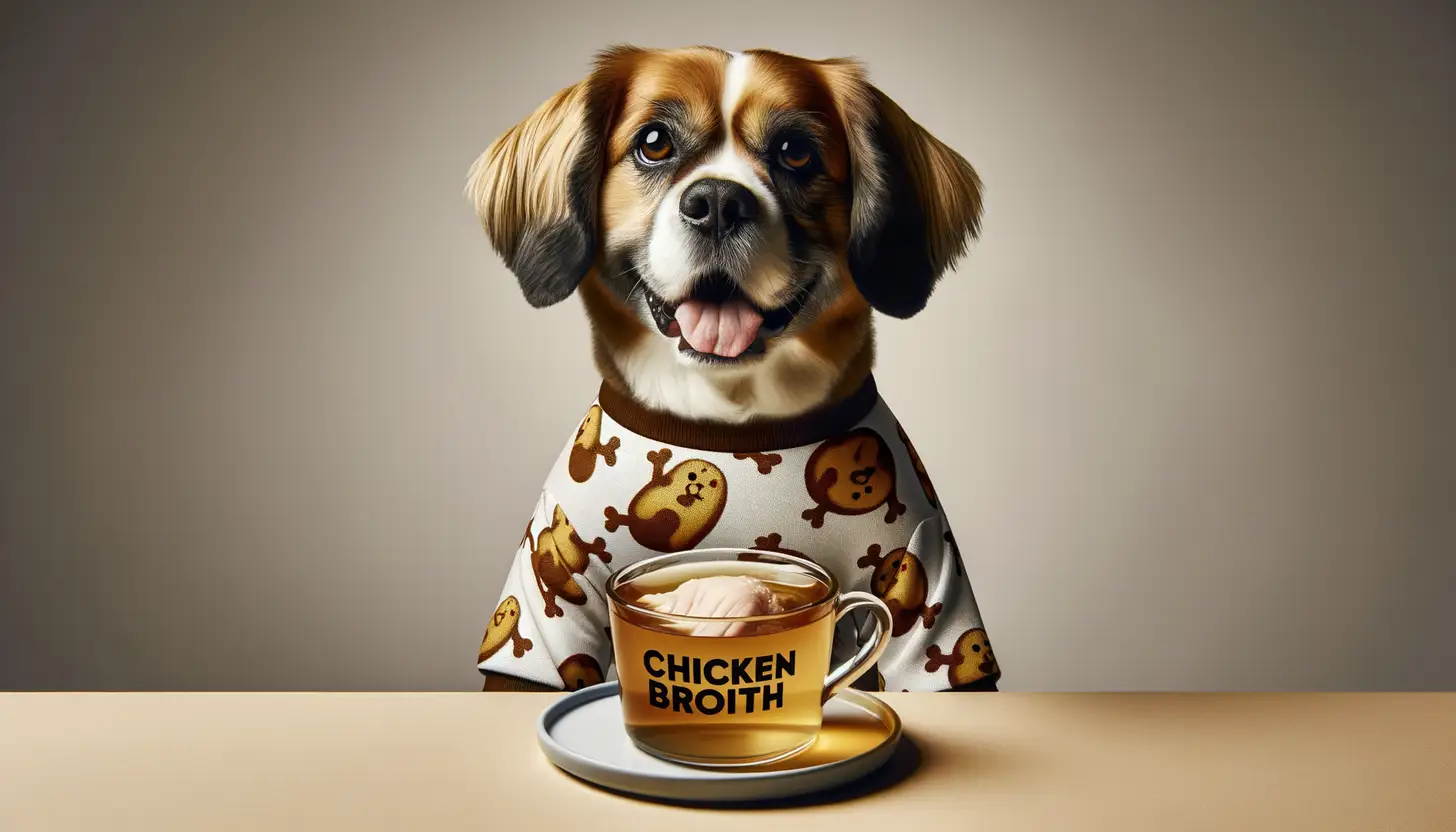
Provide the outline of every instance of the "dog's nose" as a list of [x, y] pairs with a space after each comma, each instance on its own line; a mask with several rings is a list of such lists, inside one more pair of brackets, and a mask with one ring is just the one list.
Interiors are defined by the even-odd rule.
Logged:
[[758, 215], [759, 203], [755, 196], [744, 186], [738, 183], [720, 179], [703, 179], [694, 183], [685, 190], [680, 201], [680, 214], [687, 223], [702, 233], [719, 239], [724, 238], [753, 221]]

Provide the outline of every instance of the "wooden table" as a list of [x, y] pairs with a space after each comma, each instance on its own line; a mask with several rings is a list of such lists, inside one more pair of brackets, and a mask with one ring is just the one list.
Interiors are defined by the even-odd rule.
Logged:
[[551, 767], [535, 746], [534, 721], [551, 694], [255, 694], [39, 693], [0, 695], [0, 830], [390, 830], [564, 830], [685, 828], [697, 832], [759, 828], [931, 830], [1418, 830], [1456, 830], [1456, 694], [883, 694], [901, 715], [912, 744], [869, 782], [819, 799], [746, 810], [707, 809], [645, 803], [596, 790]]

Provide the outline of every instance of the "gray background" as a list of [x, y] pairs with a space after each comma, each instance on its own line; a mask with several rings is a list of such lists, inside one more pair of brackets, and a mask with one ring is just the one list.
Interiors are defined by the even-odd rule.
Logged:
[[988, 184], [985, 239], [915, 321], [881, 321], [880, 385], [920, 446], [954, 521], [1011, 689], [1456, 689], [1453, 271], [1456, 179], [1456, 14], [1447, 3], [850, 3], [835, 1], [640, 4], [538, 0], [528, 3], [4, 4], [0, 27], [0, 688], [478, 689], [473, 653], [540, 481], [590, 400], [596, 380], [578, 303], [530, 312], [460, 196], [467, 167], [493, 138], [584, 71], [592, 51], [614, 41], [777, 48], [810, 56], [859, 55], [883, 90], [975, 164]]

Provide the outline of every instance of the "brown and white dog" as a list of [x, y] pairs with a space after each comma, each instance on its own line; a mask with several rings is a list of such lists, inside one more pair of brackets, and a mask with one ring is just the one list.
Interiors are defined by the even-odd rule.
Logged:
[[593, 326], [595, 359], [605, 381], [645, 406], [687, 419], [732, 423], [797, 416], [850, 395], [870, 376], [873, 362], [872, 310], [905, 319], [922, 310], [937, 282], [978, 233], [982, 186], [971, 164], [920, 126], [868, 80], [860, 63], [847, 59], [811, 60], [760, 49], [736, 53], [705, 47], [664, 50], [617, 47], [601, 52], [587, 78], [559, 92], [491, 145], [470, 170], [467, 189], [488, 236], [533, 306], [545, 308], [578, 292]]

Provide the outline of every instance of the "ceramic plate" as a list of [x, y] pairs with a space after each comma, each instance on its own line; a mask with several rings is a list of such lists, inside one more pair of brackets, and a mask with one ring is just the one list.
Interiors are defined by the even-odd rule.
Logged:
[[814, 745], [790, 759], [762, 766], [724, 771], [681, 766], [652, 756], [638, 749], [628, 737], [623, 723], [619, 684], [614, 681], [582, 689], [555, 702], [542, 713], [537, 722], [538, 740], [547, 758], [558, 767], [583, 780], [619, 792], [650, 798], [694, 802], [748, 802], [798, 796], [850, 783], [875, 771], [892, 757], [901, 736], [901, 721], [896, 713], [876, 697], [850, 689], [831, 699], [824, 708], [824, 726]]

